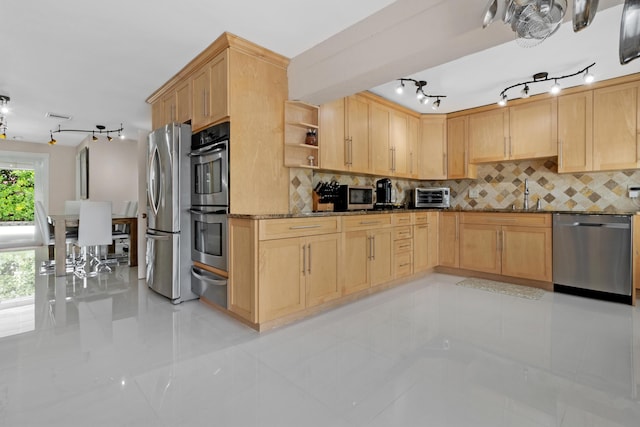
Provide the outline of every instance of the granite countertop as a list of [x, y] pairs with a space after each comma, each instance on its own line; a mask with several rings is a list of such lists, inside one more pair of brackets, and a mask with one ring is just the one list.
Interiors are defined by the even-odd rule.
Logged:
[[530, 209], [526, 211], [521, 209], [494, 208], [474, 209], [462, 209], [451, 208], [447, 209], [405, 209], [383, 210], [364, 210], [341, 212], [317, 212], [290, 214], [230, 214], [229, 218], [250, 219], [256, 220], [267, 219], [304, 218], [315, 217], [339, 216], [362, 215], [372, 215], [394, 213], [429, 212], [429, 211], [442, 212], [460, 212], [471, 213], [475, 212], [482, 213], [514, 213], [557, 214], [555, 213], [570, 214], [599, 215], [637, 215], [638, 211], [564, 211], [540, 210]]

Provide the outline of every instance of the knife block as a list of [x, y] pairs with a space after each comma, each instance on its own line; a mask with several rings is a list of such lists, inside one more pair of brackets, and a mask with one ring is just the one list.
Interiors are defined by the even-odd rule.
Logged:
[[315, 212], [332, 212], [334, 209], [334, 204], [332, 203], [322, 203], [320, 202], [321, 198], [315, 191], [312, 192], [313, 210]]

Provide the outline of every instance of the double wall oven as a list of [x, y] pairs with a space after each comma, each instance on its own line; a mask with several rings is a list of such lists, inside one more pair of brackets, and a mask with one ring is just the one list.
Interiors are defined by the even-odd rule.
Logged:
[[191, 160], [191, 256], [195, 263], [192, 269], [192, 289], [202, 297], [223, 307], [227, 307], [227, 271], [228, 259], [227, 216], [229, 212], [229, 160], [230, 122], [225, 122], [193, 134], [190, 154]]

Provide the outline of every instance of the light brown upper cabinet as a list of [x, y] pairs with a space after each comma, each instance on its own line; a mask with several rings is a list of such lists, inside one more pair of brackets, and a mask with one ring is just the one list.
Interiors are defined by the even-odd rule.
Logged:
[[170, 89], [160, 98], [153, 103], [152, 108], [152, 128], [156, 129], [167, 124], [172, 122], [185, 123], [191, 119], [191, 90], [190, 81], [182, 82], [174, 89]]
[[639, 82], [635, 82], [593, 90], [593, 164], [594, 170], [615, 170], [634, 169], [639, 167], [640, 151], [638, 145], [638, 118], [639, 110], [638, 105], [639, 99], [638, 94]]
[[508, 148], [509, 128], [509, 110], [507, 107], [468, 115], [468, 129], [469, 163], [481, 163], [501, 161], [505, 160], [509, 158]]
[[321, 153], [320, 166], [323, 169], [369, 173], [369, 104], [365, 98], [354, 95], [324, 104], [320, 106], [319, 119]]
[[478, 163], [552, 157], [557, 155], [557, 98], [549, 98], [536, 101], [527, 102], [508, 108], [502, 108], [469, 115], [469, 137], [470, 163]]
[[192, 128], [194, 132], [202, 129], [229, 116], [228, 79], [228, 69], [229, 65], [228, 56], [228, 50], [224, 50], [209, 62], [202, 66], [199, 70], [195, 71], [191, 80], [192, 86]]
[[509, 154], [509, 159], [516, 160], [523, 159], [544, 158], [558, 156], [557, 145], [558, 140], [557, 133], [557, 98], [554, 97], [520, 104], [509, 108], [510, 125]]
[[475, 178], [477, 174], [475, 166], [469, 164], [468, 130], [469, 116], [460, 116], [447, 120], [447, 179], [456, 179]]
[[[420, 143], [418, 147], [418, 159], [419, 179], [447, 179], [447, 121], [445, 115], [431, 115], [420, 118]], [[464, 140], [464, 136], [458, 138]], [[460, 129], [463, 133], [465, 129]], [[464, 162], [464, 153], [462, 157]]]
[[370, 132], [371, 154], [371, 173], [382, 175], [389, 175], [392, 171], [392, 148], [389, 141], [390, 111], [386, 106], [376, 103], [370, 103]]
[[407, 136], [408, 152], [408, 165], [409, 167], [408, 176], [415, 179], [419, 178], [419, 167], [418, 163], [419, 153], [420, 120], [416, 117], [408, 116]]
[[593, 171], [593, 91], [588, 91], [559, 97], [558, 102], [558, 173], [584, 172]]
[[389, 117], [389, 146], [391, 157], [391, 173], [395, 176], [409, 177], [409, 158], [408, 135], [408, 114], [390, 110]]

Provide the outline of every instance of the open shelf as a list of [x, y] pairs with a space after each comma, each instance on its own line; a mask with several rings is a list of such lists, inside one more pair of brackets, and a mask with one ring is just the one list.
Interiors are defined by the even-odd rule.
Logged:
[[[314, 169], [318, 169], [319, 161], [320, 147], [317, 145], [310, 145], [305, 143], [308, 130], [315, 130], [317, 139], [319, 130], [318, 121], [318, 115], [319, 107], [313, 105], [297, 101], [285, 101], [284, 136], [284, 165], [288, 167], [294, 167]], [[314, 156], [314, 166], [309, 165], [309, 156]]]

